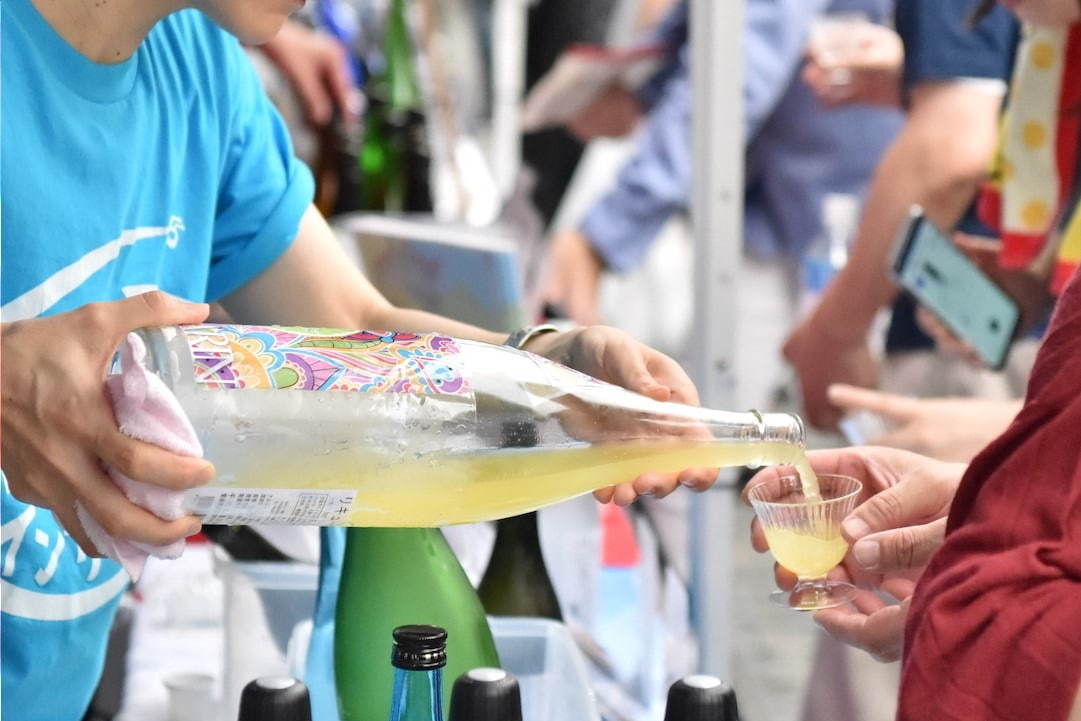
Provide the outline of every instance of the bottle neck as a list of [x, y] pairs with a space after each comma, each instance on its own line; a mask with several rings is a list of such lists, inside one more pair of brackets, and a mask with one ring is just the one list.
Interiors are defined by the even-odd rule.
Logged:
[[494, 553], [498, 553], [499, 549], [515, 547], [525, 552], [541, 557], [541, 550], [536, 511], [521, 515], [500, 519], [496, 524], [496, 543]]
[[411, 670], [396, 668], [395, 674], [390, 721], [443, 721], [442, 684], [443, 669], [423, 670]]
[[805, 445], [805, 429], [802, 419], [797, 415], [786, 413], [761, 413], [755, 410], [744, 412], [735, 412], [706, 409], [699, 409], [698, 418], [709, 430], [714, 439], [720, 441], [733, 441], [755, 443], [777, 443], [801, 447]]

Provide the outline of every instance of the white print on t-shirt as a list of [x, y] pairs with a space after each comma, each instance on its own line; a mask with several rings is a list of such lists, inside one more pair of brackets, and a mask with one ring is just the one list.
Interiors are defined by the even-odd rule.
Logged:
[[122, 249], [144, 240], [164, 237], [166, 248], [175, 249], [179, 242], [181, 232], [185, 229], [183, 219], [172, 215], [167, 226], [139, 227], [123, 231], [119, 236], [90, 251], [74, 262], [58, 270], [39, 284], [0, 307], [0, 314], [4, 321], [23, 320], [39, 316], [74, 291], [96, 273], [118, 257]]
[[[0, 604], [4, 613], [29, 619], [57, 621], [73, 619], [91, 612], [113, 599], [128, 583], [127, 575], [120, 571], [99, 584], [74, 593], [48, 593], [34, 590], [30, 585], [46, 588], [53, 579], [61, 562], [61, 555], [69, 543], [67, 533], [52, 523], [45, 524], [48, 529], [30, 528], [37, 515], [45, 512], [33, 506], [27, 506], [19, 515], [0, 526], [0, 548], [5, 547], [0, 564]], [[19, 573], [23, 586], [16, 583], [14, 577], [18, 568], [17, 556], [25, 544], [33, 544], [49, 550], [44, 566]], [[73, 543], [75, 550], [75, 563], [88, 584], [97, 580], [101, 569], [101, 559], [88, 557]]]

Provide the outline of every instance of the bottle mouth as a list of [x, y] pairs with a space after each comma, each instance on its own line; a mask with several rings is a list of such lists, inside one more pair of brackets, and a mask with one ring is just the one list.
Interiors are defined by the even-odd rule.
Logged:
[[447, 662], [446, 648], [447, 634], [445, 629], [433, 626], [414, 625], [395, 628], [393, 635], [395, 643], [392, 653], [392, 664], [397, 668], [405, 670], [431, 670], [444, 667]]
[[804, 447], [806, 438], [806, 428], [804, 422], [800, 416], [792, 413], [768, 413], [764, 414], [754, 408], [748, 411], [755, 419], [755, 429], [759, 440], [763, 442], [781, 442]]
[[801, 416], [797, 414], [787, 414], [792, 417], [795, 423], [798, 436], [798, 445], [804, 446], [806, 442], [806, 426]]

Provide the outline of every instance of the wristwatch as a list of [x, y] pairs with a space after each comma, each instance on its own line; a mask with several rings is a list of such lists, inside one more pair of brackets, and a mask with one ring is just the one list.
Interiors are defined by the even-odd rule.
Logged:
[[511, 333], [503, 345], [521, 350], [528, 342], [537, 336], [549, 333], [561, 331], [558, 327], [550, 324], [543, 324], [539, 325], [525, 327]]

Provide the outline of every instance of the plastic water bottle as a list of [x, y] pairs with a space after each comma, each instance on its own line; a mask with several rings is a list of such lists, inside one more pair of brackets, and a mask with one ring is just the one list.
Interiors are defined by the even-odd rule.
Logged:
[[812, 310], [824, 291], [838, 271], [846, 264], [848, 257], [848, 244], [858, 224], [860, 208], [860, 200], [856, 195], [837, 193], [827, 193], [822, 202], [822, 230], [806, 249], [802, 260], [800, 312], [804, 315]]

